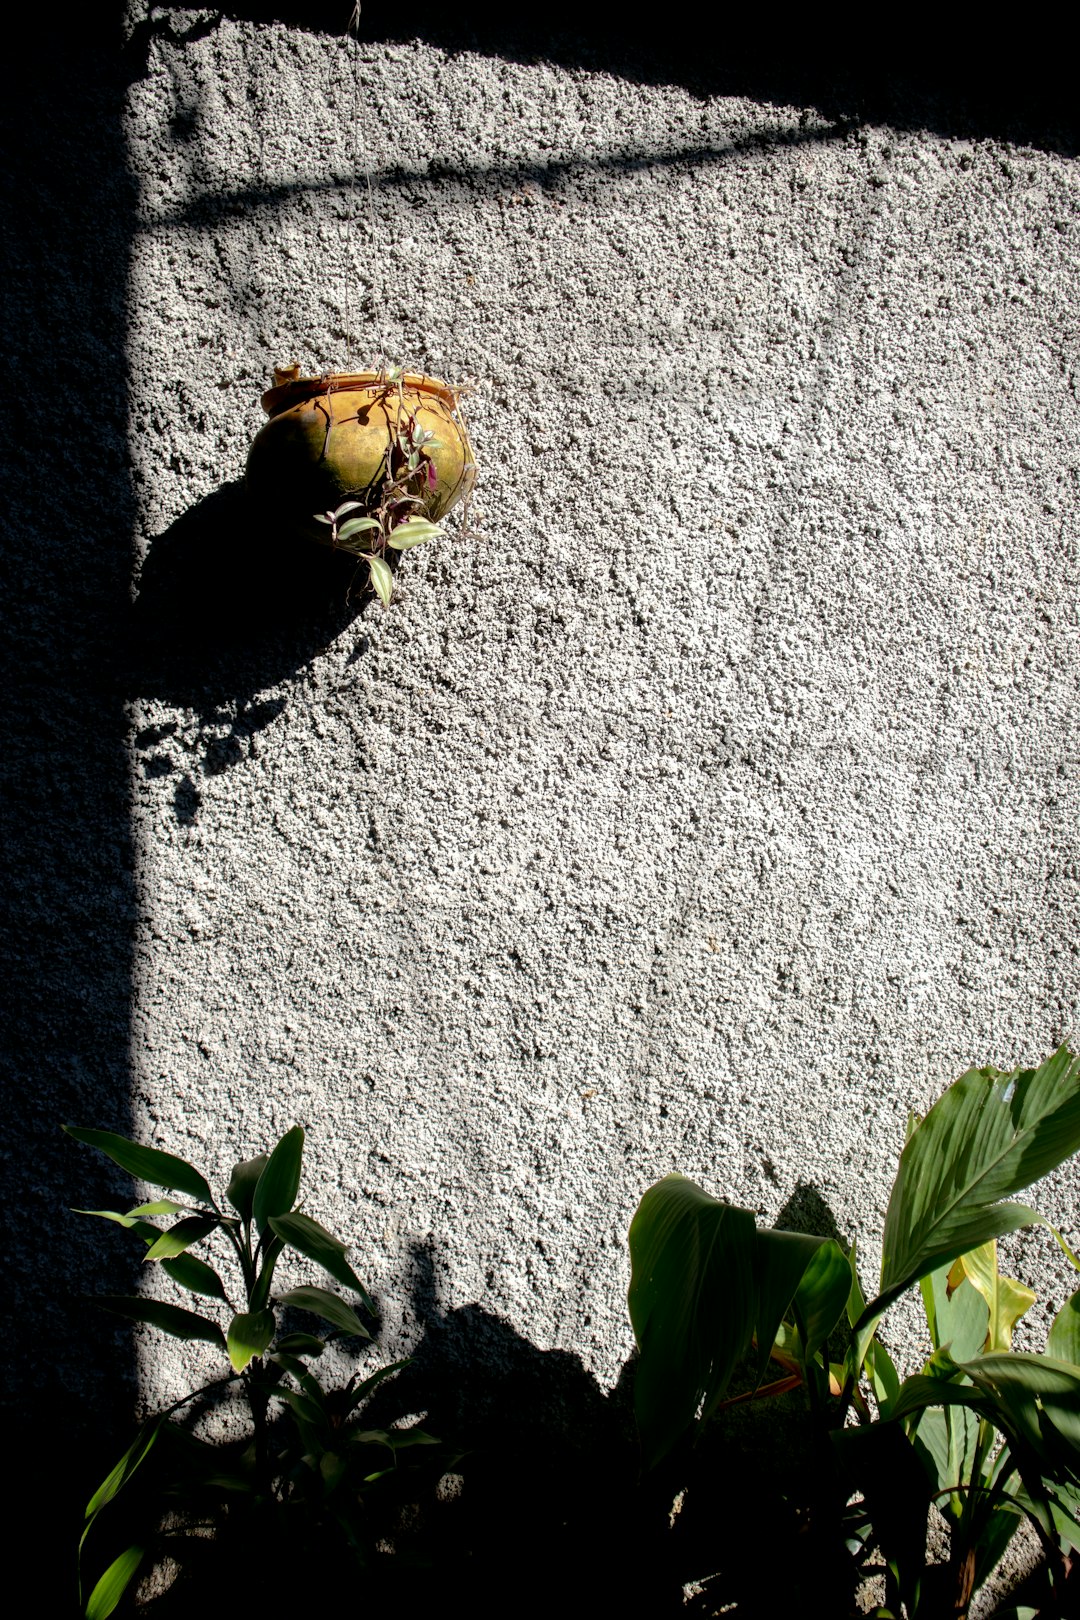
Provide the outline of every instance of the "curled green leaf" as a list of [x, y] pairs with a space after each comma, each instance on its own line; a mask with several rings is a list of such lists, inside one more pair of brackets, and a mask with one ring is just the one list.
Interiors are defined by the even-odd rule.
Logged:
[[222, 1281], [214, 1269], [197, 1257], [186, 1253], [170, 1259], [161, 1260], [161, 1267], [174, 1281], [190, 1292], [224, 1301], [226, 1296]]
[[121, 1316], [150, 1325], [182, 1340], [201, 1340], [225, 1348], [224, 1337], [218, 1324], [185, 1308], [139, 1297], [117, 1296], [97, 1296], [95, 1302], [103, 1308]]
[[265, 1232], [269, 1218], [291, 1211], [299, 1186], [304, 1139], [303, 1127], [296, 1126], [285, 1134], [275, 1147], [260, 1176], [254, 1192], [252, 1208], [253, 1218], [260, 1233]]
[[183, 1253], [186, 1249], [206, 1236], [221, 1224], [217, 1216], [190, 1216], [176, 1223], [169, 1230], [162, 1232], [149, 1248], [145, 1257], [147, 1262], [171, 1259]]
[[144, 1548], [137, 1544], [129, 1547], [114, 1560], [99, 1579], [89, 1597], [85, 1610], [85, 1620], [105, 1620], [113, 1613], [141, 1565], [144, 1555]]
[[173, 1155], [135, 1143], [111, 1132], [65, 1126], [64, 1130], [76, 1140], [100, 1150], [131, 1175], [141, 1180], [168, 1190], [180, 1191], [213, 1207], [214, 1202], [209, 1186], [201, 1174], [187, 1162]]
[[[314, 1285], [304, 1285], [292, 1289], [278, 1296], [277, 1303], [305, 1310], [317, 1315], [344, 1333], [370, 1339], [369, 1333], [354, 1310], [335, 1294], [328, 1290]], [[365, 1303], [369, 1303], [365, 1294]]]
[[355, 1290], [369, 1309], [373, 1307], [366, 1290], [346, 1259], [346, 1246], [313, 1218], [301, 1213], [295, 1213], [271, 1219], [270, 1225], [275, 1234], [290, 1247], [320, 1265], [340, 1283]]
[[230, 1362], [237, 1373], [243, 1372], [252, 1359], [263, 1354], [272, 1341], [275, 1327], [274, 1315], [272, 1309], [251, 1313], [236, 1313], [229, 1326], [226, 1343]]

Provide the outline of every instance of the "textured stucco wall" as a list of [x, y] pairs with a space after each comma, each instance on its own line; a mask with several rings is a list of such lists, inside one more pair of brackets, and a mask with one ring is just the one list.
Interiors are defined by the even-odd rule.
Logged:
[[[410, 1277], [430, 1263], [441, 1310], [477, 1303], [537, 1346], [574, 1350], [606, 1388], [628, 1356], [626, 1226], [644, 1186], [674, 1167], [769, 1218], [816, 1193], [870, 1266], [909, 1106], [925, 1107], [968, 1063], [1037, 1061], [1074, 1029], [1077, 999], [1077, 172], [1062, 152], [985, 135], [832, 121], [813, 106], [757, 101], [589, 66], [411, 43], [343, 45], [315, 32], [173, 11], [126, 88], [121, 113], [130, 192], [97, 198], [127, 280], [111, 318], [126, 344], [125, 464], [150, 616], [95, 722], [92, 764], [112, 785], [72, 819], [116, 893], [103, 939], [130, 901], [95, 828], [132, 842], [130, 942], [112, 953], [106, 1042], [87, 1037], [76, 997], [60, 1013], [44, 1085], [69, 1117], [144, 1134], [220, 1174], [297, 1121], [308, 1127], [309, 1208], [346, 1237], [386, 1312], [388, 1352], [416, 1341]], [[383, 357], [464, 383], [481, 474], [470, 530], [404, 559], [394, 609], [326, 604], [319, 559], [265, 552], [235, 489], [275, 363], [323, 371]], [[1041, 1233], [1024, 1240], [1044, 1300], [1069, 1287], [1064, 1259]], [[1076, 1239], [1077, 1172], [1066, 1169], [1035, 1200]], [[143, 1366], [147, 1399], [177, 1390], [198, 1352], [161, 1356]]]

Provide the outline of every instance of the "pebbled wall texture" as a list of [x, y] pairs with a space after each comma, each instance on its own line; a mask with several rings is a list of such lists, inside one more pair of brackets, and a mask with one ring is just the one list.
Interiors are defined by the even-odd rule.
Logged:
[[[116, 675], [95, 712], [112, 784], [74, 827], [119, 897], [102, 922], [112, 1012], [81, 1005], [66, 933], [38, 1107], [43, 1132], [62, 1118], [124, 1130], [193, 1159], [218, 1178], [295, 1123], [306, 1126], [308, 1210], [343, 1236], [384, 1311], [387, 1354], [414, 1346], [428, 1316], [476, 1306], [537, 1348], [572, 1351], [606, 1390], [629, 1356], [627, 1224], [646, 1185], [674, 1168], [772, 1219], [831, 1219], [872, 1268], [905, 1121], [968, 1065], [1035, 1063], [1077, 1029], [1080, 806], [1077, 711], [1078, 177], [1066, 149], [922, 116], [886, 122], [633, 68], [571, 40], [556, 54], [329, 33], [173, 9], [162, 26], [138, 25], [118, 116], [128, 177], [109, 260], [122, 282], [104, 350], [130, 518], [99, 526], [116, 580], [58, 725], [77, 726], [81, 681], [98, 690], [98, 652]], [[327, 581], [321, 555], [276, 550], [252, 523], [238, 486], [274, 365], [345, 370], [387, 359], [461, 383], [481, 474], [467, 527], [404, 557], [391, 610]], [[1041, 1294], [1027, 1330], [1038, 1345], [1071, 1274], [1047, 1233], [1009, 1248]], [[147, 1403], [179, 1394], [200, 1354], [146, 1338], [140, 1389]], [[1076, 1166], [1046, 1181], [1034, 1201], [1077, 1242]], [[70, 1148], [41, 1198], [89, 1203], [90, 1158]], [[50, 916], [46, 857], [34, 904]]]

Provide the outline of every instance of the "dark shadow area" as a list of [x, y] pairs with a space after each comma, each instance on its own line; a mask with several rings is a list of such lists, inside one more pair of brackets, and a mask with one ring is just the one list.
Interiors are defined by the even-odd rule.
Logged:
[[851, 1241], [840, 1231], [831, 1208], [812, 1184], [799, 1181], [778, 1213], [774, 1225], [778, 1229], [832, 1239], [840, 1244], [846, 1251]]
[[32, 1576], [34, 1609], [66, 1614], [74, 1594], [74, 1559], [83, 1507], [130, 1415], [136, 1392], [130, 1336], [80, 1299], [94, 1287], [131, 1290], [136, 1270], [68, 1211], [71, 1204], [107, 1203], [119, 1184], [60, 1133], [63, 1121], [130, 1130], [129, 1003], [136, 913], [124, 712], [109, 658], [128, 609], [133, 508], [127, 457], [126, 282], [135, 197], [123, 141], [120, 6], [80, 23], [77, 13], [20, 52], [3, 107], [2, 230], [3, 346], [10, 384], [0, 434], [3, 524], [3, 703], [4, 1155], [5, 1452], [16, 1465], [12, 1486], [17, 1523], [5, 1525], [12, 1547], [44, 1546]]
[[[884, 124], [901, 129], [927, 129], [948, 137], [1005, 139], [1075, 153], [1080, 126], [1074, 73], [1063, 46], [1041, 23], [1030, 30], [992, 28], [986, 19], [913, 16], [888, 30], [819, 17], [752, 22], [724, 8], [690, 14], [668, 27], [652, 12], [635, 19], [595, 3], [549, 5], [528, 13], [492, 7], [453, 9], [431, 5], [392, 8], [365, 3], [359, 17], [359, 39], [367, 43], [405, 44], [419, 38], [451, 55], [467, 50], [520, 63], [549, 62], [564, 68], [606, 73], [642, 84], [679, 84], [697, 95], [742, 97], [784, 108], [814, 109], [826, 122]], [[343, 36], [352, 10], [349, 0], [233, 0], [216, 15]], [[172, 19], [170, 6], [154, 6], [137, 30], [130, 47], [134, 73], [154, 32], [184, 37], [184, 24]]]
[[417, 1539], [431, 1565], [431, 1594], [453, 1594], [452, 1611], [485, 1615], [554, 1604], [560, 1612], [664, 1613], [660, 1564], [641, 1555], [655, 1509], [651, 1491], [641, 1492], [629, 1380], [607, 1395], [573, 1352], [539, 1349], [503, 1320], [476, 1303], [443, 1313], [437, 1300], [437, 1253], [429, 1242], [414, 1246], [411, 1309], [422, 1330], [409, 1367], [388, 1384], [370, 1409], [372, 1422], [389, 1422], [402, 1411], [424, 1413], [424, 1427], [460, 1456], [450, 1480], [427, 1511]]
[[260, 701], [256, 694], [293, 677], [350, 625], [369, 598], [365, 569], [353, 558], [279, 532], [251, 509], [242, 482], [228, 484], [200, 501], [151, 542], [118, 651], [120, 685], [128, 697], [154, 698], [193, 711], [198, 718], [198, 735], [181, 739], [175, 721], [144, 728], [134, 738], [142, 772], [149, 778], [175, 777], [174, 812], [182, 824], [196, 820], [200, 803], [199, 778], [223, 773], [246, 757], [254, 737], [277, 719], [287, 705], [282, 696]]
[[800, 144], [821, 144], [845, 139], [859, 124], [848, 119], [825, 127], [805, 125], [796, 131], [780, 125], [742, 135], [726, 146], [697, 145], [658, 152], [634, 148], [632, 143], [618, 150], [585, 152], [571, 159], [555, 159], [543, 164], [455, 165], [433, 158], [422, 171], [390, 167], [371, 175], [330, 173], [320, 180], [219, 191], [155, 220], [155, 227], [207, 229], [239, 212], [274, 210], [298, 195], [330, 195], [350, 192], [361, 179], [375, 194], [383, 190], [407, 188], [410, 192], [436, 192], [440, 205], [474, 194], [478, 188], [498, 195], [525, 186], [557, 197], [561, 188], [576, 175], [601, 171], [617, 176], [672, 168], [718, 166], [741, 162], [747, 153]]

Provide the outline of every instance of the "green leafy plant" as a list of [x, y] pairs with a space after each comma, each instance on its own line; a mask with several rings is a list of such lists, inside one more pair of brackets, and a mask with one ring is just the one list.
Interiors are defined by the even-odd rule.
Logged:
[[404, 371], [396, 367], [384, 370], [386, 394], [397, 396], [396, 412], [384, 463], [371, 489], [327, 512], [313, 514], [316, 521], [330, 526], [330, 545], [351, 553], [368, 566], [370, 583], [385, 608], [390, 605], [394, 581], [387, 559], [387, 551], [402, 552], [444, 534], [440, 526], [421, 515], [437, 486], [437, 470], [431, 451], [436, 438], [406, 406], [404, 396]]
[[[1063, 1048], [1034, 1070], [973, 1069], [958, 1078], [922, 1121], [913, 1117], [886, 1215], [878, 1291], [866, 1302], [854, 1254], [830, 1239], [758, 1228], [752, 1212], [725, 1204], [682, 1176], [668, 1176], [647, 1191], [629, 1228], [632, 1272], [628, 1304], [639, 1352], [634, 1400], [645, 1465], [654, 1469], [680, 1445], [703, 1443], [712, 1418], [736, 1402], [802, 1387], [819, 1438], [818, 1500], [804, 1510], [843, 1544], [852, 1584], [875, 1568], [886, 1580], [885, 1616], [966, 1616], [973, 1594], [992, 1572], [1022, 1516], [1038, 1531], [1062, 1615], [1070, 1563], [1080, 1552], [1080, 1293], [1074, 1292], [1057, 1314], [1043, 1355], [1012, 1350], [1012, 1331], [1035, 1295], [997, 1270], [997, 1238], [1043, 1220], [1033, 1207], [1009, 1200], [1080, 1150], [1080, 1060]], [[888, 1309], [915, 1284], [921, 1288], [932, 1352], [920, 1373], [902, 1380], [877, 1331]], [[930, 1503], [939, 1505], [951, 1532], [950, 1555], [945, 1567], [926, 1564]], [[762, 1383], [770, 1359], [784, 1376]], [[1054, 1234], [1074, 1265], [1079, 1264], [1061, 1234]], [[834, 1360], [829, 1345], [847, 1340]], [[737, 1370], [746, 1387], [733, 1394]]]
[[[210, 1303], [197, 1310], [144, 1296], [101, 1296], [100, 1306], [183, 1340], [205, 1341], [223, 1353], [224, 1375], [150, 1417], [88, 1503], [79, 1557], [102, 1512], [124, 1494], [140, 1524], [84, 1600], [86, 1620], [106, 1620], [138, 1573], [168, 1560], [182, 1565], [207, 1553], [207, 1527], [219, 1535], [230, 1530], [262, 1548], [325, 1556], [328, 1543], [362, 1565], [371, 1561], [377, 1533], [372, 1508], [398, 1491], [406, 1472], [401, 1456], [411, 1448], [438, 1446], [420, 1427], [364, 1428], [360, 1411], [378, 1385], [408, 1363], [399, 1362], [331, 1389], [311, 1369], [333, 1341], [369, 1341], [373, 1302], [346, 1257], [346, 1245], [296, 1205], [305, 1135], [299, 1126], [287, 1132], [270, 1152], [235, 1165], [223, 1201], [216, 1201], [203, 1174], [178, 1157], [105, 1131], [64, 1127], [77, 1141], [100, 1150], [129, 1174], [169, 1194], [126, 1210], [79, 1210], [130, 1231], [146, 1245], [145, 1262], [155, 1264], [186, 1292]], [[199, 1440], [177, 1421], [181, 1409], [227, 1395], [240, 1390], [250, 1423], [244, 1439], [230, 1445]], [[356, 1304], [318, 1283], [275, 1289], [275, 1270], [286, 1248], [312, 1262], [355, 1296]], [[215, 1237], [232, 1265], [229, 1287], [218, 1269], [190, 1251]], [[317, 1333], [281, 1322], [285, 1312], [311, 1316], [321, 1324]], [[127, 1490], [135, 1474], [152, 1485], [149, 1523], [145, 1493]]]

